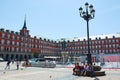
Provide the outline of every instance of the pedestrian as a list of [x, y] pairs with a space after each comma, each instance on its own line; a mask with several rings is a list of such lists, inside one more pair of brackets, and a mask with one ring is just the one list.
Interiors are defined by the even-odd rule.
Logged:
[[94, 75], [94, 69], [93, 65], [89, 64], [90, 76], [93, 77], [94, 77], [95, 73]]
[[29, 61], [26, 57], [25, 62], [25, 66], [28, 67], [29, 65]]
[[12, 59], [12, 64], [14, 64], [14, 59]]
[[82, 67], [78, 64], [80, 63], [75, 63], [75, 67], [73, 69], [73, 74], [76, 75], [80, 75], [81, 71], [82, 73]]
[[86, 63], [85, 63], [83, 71], [81, 74], [81, 75], [86, 76], [87, 76], [87, 74], [90, 70], [89, 69], [89, 65]]
[[19, 60], [16, 61], [17, 69], [18, 70], [19, 70], [20, 62]]
[[11, 61], [10, 58], [7, 62], [5, 69], [6, 71], [7, 68], [10, 69], [10, 65]]

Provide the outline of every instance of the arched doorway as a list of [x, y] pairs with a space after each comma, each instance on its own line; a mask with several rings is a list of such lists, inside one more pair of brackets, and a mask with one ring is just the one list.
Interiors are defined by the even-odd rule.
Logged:
[[19, 58], [17, 57], [19, 57], [17, 53], [15, 59], [18, 60]]
[[0, 54], [0, 57], [3, 58], [3, 54]]
[[24, 58], [25, 60], [29, 58], [28, 57], [27, 55], [24, 55]]
[[12, 54], [10, 58], [13, 60], [14, 58], [14, 54]]
[[24, 60], [23, 59], [23, 55], [20, 55], [20, 61]]
[[9, 54], [6, 54], [5, 60], [8, 60], [9, 58]]
[[28, 59], [31, 59], [31, 55], [27, 56], [30, 58]]

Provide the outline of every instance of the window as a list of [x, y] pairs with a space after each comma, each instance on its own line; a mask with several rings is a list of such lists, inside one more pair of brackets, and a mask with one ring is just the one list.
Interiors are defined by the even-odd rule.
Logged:
[[97, 44], [97, 41], [95, 41], [95, 44]]
[[2, 34], [2, 38], [5, 38], [5, 34], [3, 32]]
[[119, 49], [117, 49], [118, 54], [119, 53]]
[[19, 37], [17, 37], [17, 40], [19, 40]]
[[21, 52], [23, 52], [23, 49], [21, 47]]
[[116, 52], [115, 48], [113, 51], [114, 52]]
[[37, 40], [34, 41], [37, 43]]
[[102, 41], [102, 44], [104, 44], [104, 41]]
[[19, 52], [19, 48], [16, 48], [16, 52]]
[[2, 38], [1, 43], [1, 44], [5, 44], [3, 43], [5, 42]]
[[119, 46], [119, 44], [116, 44], [117, 49]]
[[34, 44], [32, 44], [32, 49], [34, 46]]
[[101, 45], [99, 45], [99, 48], [101, 48]]
[[15, 43], [16, 42], [12, 41], [12, 45], [15, 45]]
[[110, 53], [112, 53], [112, 50], [110, 50]]
[[100, 44], [100, 41], [97, 42]]
[[6, 51], [10, 51], [10, 47], [8, 47], [7, 46]]
[[97, 52], [99, 50], [96, 50], [96, 54]]
[[111, 48], [111, 45], [109, 45], [109, 48]]
[[97, 49], [97, 44], [96, 47]]
[[31, 52], [31, 49], [29, 49], [29, 52]]
[[90, 45], [92, 42], [89, 42]]
[[91, 43], [94, 44], [94, 42]]
[[86, 42], [86, 46], [88, 44], [87, 40]]
[[27, 42], [28, 39], [26, 37], [25, 41]]
[[119, 42], [118, 38], [116, 41], [117, 42]]
[[25, 52], [27, 52], [27, 49], [25, 49]]
[[111, 40], [109, 40], [109, 43], [111, 43]]
[[32, 42], [34, 42], [34, 39], [32, 39]]
[[10, 41], [8, 39], [7, 41], [7, 45], [10, 45]]
[[106, 50], [106, 53], [108, 53], [108, 50]]
[[22, 42], [23, 41], [23, 37], [21, 37]]
[[106, 45], [106, 48], [108, 48], [108, 45]]
[[103, 50], [103, 53], [105, 53], [105, 50]]
[[37, 48], [37, 45], [35, 45], [35, 48]]
[[99, 50], [99, 53], [101, 53], [101, 50]]
[[19, 42], [17, 42], [17, 46], [19, 46]]
[[1, 51], [4, 51], [4, 47], [2, 45], [1, 47]]
[[94, 46], [92, 46], [92, 49], [94, 49]]
[[31, 39], [29, 39], [29, 42], [31, 42]]
[[27, 43], [25, 43], [25, 47], [27, 47]]
[[31, 44], [29, 44], [29, 47], [31, 47]]
[[14, 34], [12, 37], [13, 41], [15, 38]]
[[23, 46], [23, 42], [22, 41], [21, 46]]
[[12, 52], [14, 52], [14, 47], [12, 47]]
[[114, 43], [115, 41], [113, 38], [112, 42]]
[[8, 39], [10, 39], [10, 34], [8, 34]]
[[106, 43], [108, 43], [108, 40], [106, 40]]
[[115, 44], [113, 44], [113, 48], [115, 48]]

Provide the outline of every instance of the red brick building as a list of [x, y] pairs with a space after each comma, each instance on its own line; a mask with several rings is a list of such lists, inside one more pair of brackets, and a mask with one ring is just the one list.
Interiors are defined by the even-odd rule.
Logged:
[[[103, 54], [110, 54], [115, 55], [113, 54], [117, 55], [115, 54], [120, 54], [120, 33], [115, 33], [117, 34], [102, 35], [94, 36], [90, 36], [90, 46], [89, 44], [90, 48], [90, 53], [92, 54], [92, 58], [93, 62], [97, 60], [97, 56]], [[87, 52], [88, 54], [88, 48], [87, 50], [88, 43], [86, 39], [84, 38], [76, 38], [72, 39], [64, 39], [68, 42], [66, 43], [67, 47], [67, 50], [70, 56], [73, 57], [73, 56], [76, 57], [86, 56]]]
[[[3, 28], [0, 29], [0, 57], [3, 57], [5, 59], [11, 58], [24, 60], [27, 56], [27, 58], [31, 58], [35, 55], [40, 56], [44, 55], [45, 56], [55, 56], [60, 57], [62, 56], [61, 53], [63, 51], [62, 44], [63, 40], [61, 38], [58, 42], [56, 39], [56, 41], [40, 37], [35, 36], [33, 37], [29, 34], [29, 30], [27, 28], [26, 23], [26, 19], [22, 28], [19, 32], [18, 32], [7, 30], [6, 30]], [[90, 37], [90, 51], [92, 55], [101, 54], [101, 53], [108, 54], [113, 54], [120, 53], [120, 33], [116, 33], [118, 34], [104, 35], [102, 35]], [[69, 56], [72, 57], [79, 57], [83, 55], [87, 54], [87, 47], [88, 49], [87, 40], [84, 38], [76, 38], [70, 39], [64, 38], [65, 43], [66, 47], [66, 51], [67, 51]]]
[[20, 32], [11, 31], [9, 30], [5, 30], [4, 28], [0, 29], [0, 57], [3, 57], [5, 59], [11, 58], [23, 60], [24, 59], [27, 57], [28, 58], [30, 58], [34, 56], [34, 54], [37, 54], [37, 56], [46, 55], [51, 56], [53, 55], [58, 56], [60, 51], [59, 52], [60, 48], [56, 42], [57, 41], [49, 40], [48, 38], [48, 40], [44, 38], [37, 38], [36, 36], [32, 37], [31, 36], [29, 33], [29, 29], [28, 31], [26, 24], [26, 20], [25, 19], [24, 24], [21, 30], [20, 31]]

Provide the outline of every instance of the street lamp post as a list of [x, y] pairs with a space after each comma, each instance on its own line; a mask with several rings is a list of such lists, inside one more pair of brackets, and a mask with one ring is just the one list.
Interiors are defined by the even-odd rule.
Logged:
[[[91, 5], [89, 6], [89, 4], [87, 2], [85, 3], [86, 11], [83, 11], [83, 8], [81, 7], [79, 8], [79, 12], [80, 12], [80, 17], [82, 17], [83, 19], [86, 20], [87, 23], [87, 41], [88, 41], [88, 54], [87, 54], [87, 63], [92, 65], [92, 59], [91, 59], [90, 46], [89, 46], [89, 20], [93, 19], [95, 15], [95, 10], [93, 9], [93, 5]], [[88, 9], [90, 9], [88, 10]], [[89, 11], [89, 12], [88, 12]]]

